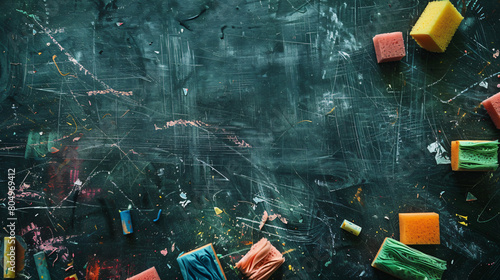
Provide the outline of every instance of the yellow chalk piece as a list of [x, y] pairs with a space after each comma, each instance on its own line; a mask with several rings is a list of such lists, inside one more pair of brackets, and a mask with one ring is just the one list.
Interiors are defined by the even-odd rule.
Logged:
[[15, 278], [16, 276], [15, 272], [16, 270], [16, 241], [15, 237], [4, 237], [4, 243], [3, 268], [4, 272], [3, 274], [3, 278]]
[[457, 29], [463, 19], [463, 17], [449, 1], [445, 0], [446, 1], [430, 1], [415, 24], [410, 33], [414, 40], [423, 48], [432, 52], [444, 52], [449, 44]]
[[469, 226], [468, 225], [466, 222], [460, 221], [458, 223], [465, 226]]
[[224, 212], [220, 209], [221, 208], [216, 207], [214, 207], [214, 210], [217, 215], [218, 215], [222, 213]]
[[358, 236], [360, 233], [362, 229], [361, 227], [353, 223], [346, 220], [344, 220], [341, 226], [341, 228], [348, 232], [349, 232], [354, 235]]
[[462, 219], [467, 220], [468, 220], [468, 216], [464, 216], [462, 215], [456, 214], [456, 216]]

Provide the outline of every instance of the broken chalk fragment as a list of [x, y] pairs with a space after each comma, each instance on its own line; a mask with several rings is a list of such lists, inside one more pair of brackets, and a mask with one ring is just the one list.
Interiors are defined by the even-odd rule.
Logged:
[[469, 192], [467, 194], [466, 201], [468, 202], [472, 201], [476, 201], [477, 199], [474, 195]]
[[215, 207], [214, 206], [214, 210], [217, 215], [221, 214], [222, 212], [223, 214], [223, 210], [219, 209], [221, 208]]

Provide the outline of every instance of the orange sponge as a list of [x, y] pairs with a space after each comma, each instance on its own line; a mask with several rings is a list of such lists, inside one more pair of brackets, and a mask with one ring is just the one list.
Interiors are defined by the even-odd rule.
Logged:
[[439, 215], [440, 214], [434, 213], [400, 213], [399, 216], [400, 240], [401, 243], [409, 245], [440, 244]]

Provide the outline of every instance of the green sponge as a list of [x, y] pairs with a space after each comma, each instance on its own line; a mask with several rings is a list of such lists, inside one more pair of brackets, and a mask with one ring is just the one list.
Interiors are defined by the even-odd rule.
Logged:
[[423, 253], [404, 244], [391, 238], [385, 238], [372, 264], [373, 267], [390, 274], [400, 279], [425, 280], [441, 279], [443, 273], [446, 268], [446, 261], [437, 258]]
[[467, 141], [461, 140], [459, 141], [452, 141], [451, 158], [452, 170], [457, 171], [495, 171], [498, 167], [498, 141]]

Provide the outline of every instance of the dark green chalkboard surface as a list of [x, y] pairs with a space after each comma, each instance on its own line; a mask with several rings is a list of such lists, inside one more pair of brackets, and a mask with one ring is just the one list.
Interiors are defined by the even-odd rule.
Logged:
[[[38, 279], [33, 254], [44, 250], [52, 279], [61, 279], [75, 273], [79, 279], [125, 279], [154, 265], [162, 279], [182, 279], [176, 258], [183, 253], [212, 242], [228, 279], [244, 278], [233, 266], [251, 246], [265, 236], [285, 256], [285, 262], [271, 279], [391, 279], [388, 275], [372, 268], [371, 263], [385, 237], [399, 238], [398, 213], [431, 212], [439, 213], [441, 244], [413, 246], [448, 263], [442, 279], [500, 279], [500, 172], [453, 172], [446, 162], [452, 140], [497, 140], [500, 135], [480, 102], [498, 92], [500, 68], [500, 2], [496, 0], [451, 0], [465, 18], [444, 54], [431, 53], [420, 48], [408, 33], [429, 1], [419, 0], [309, 0], [4, 0], [0, 2], [0, 211], [2, 236], [8, 236], [9, 217], [15, 217], [15, 233], [25, 244], [25, 265], [17, 279]], [[377, 64], [372, 39], [375, 34], [402, 31], [407, 55], [399, 62]], [[130, 208], [133, 233], [123, 236], [119, 212]], [[357, 237], [339, 228], [345, 218], [363, 228]], [[15, 182], [15, 213], [8, 215], [8, 181]], [[277, 217], [258, 229], [264, 211]], [[469, 192], [478, 200], [465, 201]], [[15, 175], [9, 177], [9, 169], [15, 169]]]

